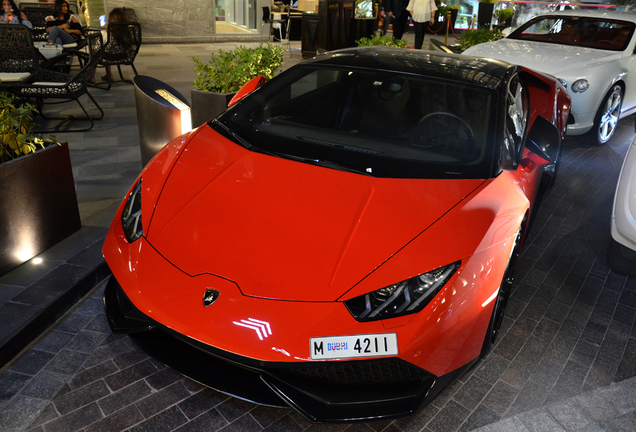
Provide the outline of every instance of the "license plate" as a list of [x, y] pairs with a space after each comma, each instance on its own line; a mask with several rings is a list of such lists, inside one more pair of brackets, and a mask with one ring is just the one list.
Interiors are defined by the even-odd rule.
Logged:
[[358, 358], [384, 356], [398, 355], [397, 335], [394, 333], [387, 333], [385, 334], [372, 334], [310, 338], [310, 352], [312, 360], [353, 358]]

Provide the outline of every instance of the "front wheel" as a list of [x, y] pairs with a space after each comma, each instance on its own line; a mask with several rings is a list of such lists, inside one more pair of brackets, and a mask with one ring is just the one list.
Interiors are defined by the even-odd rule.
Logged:
[[590, 132], [592, 143], [600, 146], [606, 144], [614, 134], [620, 114], [623, 99], [622, 96], [622, 87], [616, 83], [604, 98], [595, 117], [594, 126]]
[[480, 355], [481, 358], [485, 358], [494, 348], [496, 340], [500, 333], [506, 307], [512, 288], [514, 277], [514, 271], [521, 249], [523, 229], [524, 225], [522, 224], [517, 233], [510, 258], [505, 271], [503, 279], [495, 300], [495, 303]]

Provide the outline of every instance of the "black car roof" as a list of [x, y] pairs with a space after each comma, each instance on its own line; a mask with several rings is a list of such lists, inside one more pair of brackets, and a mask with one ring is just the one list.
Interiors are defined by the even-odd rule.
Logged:
[[366, 47], [350, 48], [332, 51], [309, 60], [303, 64], [319, 64], [370, 69], [377, 69], [422, 75], [468, 82], [492, 88], [497, 88], [516, 67], [498, 60], [439, 52], [379, 46]]

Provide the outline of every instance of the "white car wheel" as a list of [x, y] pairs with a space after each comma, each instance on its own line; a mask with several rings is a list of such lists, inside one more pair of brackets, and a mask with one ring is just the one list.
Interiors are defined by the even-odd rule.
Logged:
[[595, 125], [593, 131], [594, 135], [593, 140], [596, 145], [603, 145], [608, 142], [613, 135], [615, 131], [619, 117], [622, 104], [622, 90], [620, 85], [614, 85], [601, 104], [595, 118]]

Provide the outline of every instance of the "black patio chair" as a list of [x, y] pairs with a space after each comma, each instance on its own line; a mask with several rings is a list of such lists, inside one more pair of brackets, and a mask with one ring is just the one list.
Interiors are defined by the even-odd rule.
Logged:
[[[40, 115], [46, 120], [62, 120], [51, 130], [38, 130], [38, 132], [58, 132], [67, 124], [66, 132], [88, 131], [94, 126], [94, 120], [103, 119], [104, 111], [89, 92], [87, 86], [87, 79], [101, 58], [103, 46], [100, 33], [91, 33], [86, 36], [87, 46], [86, 50], [77, 54], [83, 56], [83, 66], [77, 73], [71, 74], [40, 68], [24, 83], [19, 86], [17, 93], [22, 97], [35, 99]], [[76, 101], [86, 116], [77, 118], [72, 115], [61, 117], [48, 117], [44, 112], [44, 105], [65, 103], [64, 102]], [[99, 117], [92, 117], [80, 101], [80, 96], [86, 94], [100, 112]], [[70, 122], [77, 120], [88, 120], [88, 126], [83, 128], [70, 129]], [[47, 102], [48, 99], [57, 99], [57, 102]], [[67, 53], [62, 55], [71, 55]]]
[[[101, 59], [98, 63], [99, 67], [113, 66], [117, 66], [121, 81], [132, 83], [132, 81], [124, 79], [121, 67], [123, 65], [131, 66], [136, 77], [138, 73], [134, 65], [134, 61], [139, 50], [142, 40], [142, 35], [140, 23], [135, 22], [127, 22], [125, 23], [109, 23], [107, 29], [107, 36], [104, 42], [103, 55]], [[108, 79], [105, 83], [99, 83], [95, 84], [96, 88], [105, 85], [107, 86], [103, 89], [109, 90], [112, 84], [108, 72], [106, 75]], [[99, 30], [88, 29], [88, 32], [94, 32]]]
[[9, 73], [34, 73], [39, 66], [45, 59], [34, 46], [30, 29], [24, 25], [0, 25], [0, 72]]

